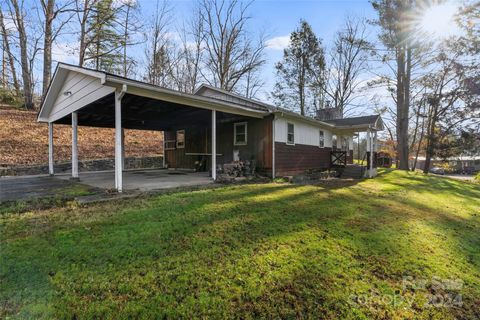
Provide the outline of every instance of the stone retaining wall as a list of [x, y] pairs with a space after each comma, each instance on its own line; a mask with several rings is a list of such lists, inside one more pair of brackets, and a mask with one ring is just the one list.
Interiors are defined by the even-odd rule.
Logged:
[[[163, 168], [163, 156], [155, 156], [153, 157], [133, 157], [125, 158], [125, 169], [144, 169]], [[12, 176], [29, 175], [48, 174], [48, 165], [38, 165], [34, 166], [18, 166], [0, 167], [0, 176]], [[113, 170], [115, 162], [114, 158], [108, 158], [110, 159], [79, 160], [79, 172], [94, 171]], [[55, 173], [63, 173], [71, 171], [71, 162], [67, 162], [63, 163], [54, 164], [54, 169]]]

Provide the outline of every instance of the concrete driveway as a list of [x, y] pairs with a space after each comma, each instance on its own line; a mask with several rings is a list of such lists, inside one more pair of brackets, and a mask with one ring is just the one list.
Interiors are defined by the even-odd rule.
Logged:
[[445, 177], [448, 177], [454, 179], [465, 181], [472, 181], [474, 180], [474, 176], [472, 175], [453, 174], [446, 174]]
[[64, 180], [44, 175], [39, 175], [37, 176], [18, 176], [0, 177], [0, 202], [7, 201], [26, 200], [36, 198], [40, 198], [53, 197], [62, 194], [63, 191], [71, 187], [73, 187], [78, 183], [68, 180]]
[[[151, 191], [174, 188], [196, 186], [212, 184], [213, 182], [206, 172], [195, 172], [178, 170], [160, 169], [155, 169], [151, 170], [129, 170], [123, 172], [123, 190]], [[102, 171], [98, 172], [79, 172], [80, 183], [103, 189], [113, 189], [115, 184], [114, 171]], [[58, 179], [70, 180], [70, 175], [58, 175]]]
[[[99, 191], [114, 188], [114, 171], [102, 171], [100, 172], [81, 172], [79, 175], [80, 180], [78, 182], [70, 180], [70, 174], [62, 174], [51, 177], [46, 175], [28, 176], [0, 177], [0, 202], [4, 201], [21, 200], [36, 198], [42, 198], [62, 195], [65, 190], [79, 184], [90, 186], [94, 190]], [[123, 185], [125, 191], [151, 191], [182, 187], [191, 187], [212, 184], [213, 182], [206, 172], [196, 173], [187, 171], [159, 169], [160, 170], [139, 170], [125, 171], [123, 175]]]

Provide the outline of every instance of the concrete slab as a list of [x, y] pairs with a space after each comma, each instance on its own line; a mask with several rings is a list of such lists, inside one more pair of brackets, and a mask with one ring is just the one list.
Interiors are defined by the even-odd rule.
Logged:
[[[123, 190], [153, 191], [172, 188], [198, 186], [212, 184], [213, 182], [206, 172], [193, 172], [177, 170], [159, 169], [154, 170], [138, 170], [124, 171], [123, 176]], [[79, 173], [80, 183], [103, 189], [114, 189], [114, 171], [102, 171], [100, 172], [83, 172]], [[59, 179], [67, 180], [71, 177], [68, 175], [57, 175]]]
[[57, 196], [63, 190], [68, 187], [74, 186], [75, 182], [64, 179], [65, 180], [59, 179], [45, 175], [39, 175], [35, 176], [20, 176], [0, 177], [0, 202], [9, 201], [26, 200], [36, 198], [41, 198]]

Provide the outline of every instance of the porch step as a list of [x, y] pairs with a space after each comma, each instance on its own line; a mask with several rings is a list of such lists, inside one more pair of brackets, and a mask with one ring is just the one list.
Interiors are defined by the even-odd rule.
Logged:
[[342, 178], [348, 178], [359, 179], [363, 178], [364, 173], [364, 169], [365, 167], [357, 165], [347, 165], [344, 169], [341, 175]]

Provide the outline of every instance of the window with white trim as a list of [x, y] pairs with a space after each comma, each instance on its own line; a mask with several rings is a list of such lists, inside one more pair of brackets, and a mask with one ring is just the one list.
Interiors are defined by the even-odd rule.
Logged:
[[323, 130], [319, 130], [319, 146], [320, 148], [324, 148], [325, 144], [325, 137], [324, 132]]
[[247, 145], [247, 122], [243, 122], [239, 123], [235, 123], [234, 126], [234, 145], [238, 146], [241, 145]]
[[338, 135], [334, 134], [332, 136], [332, 148], [336, 148], [337, 146], [337, 136]]
[[185, 130], [177, 130], [176, 133], [176, 145], [177, 149], [183, 149], [185, 146]]
[[289, 144], [293, 145], [295, 143], [294, 132], [294, 124], [292, 123], [287, 123], [287, 144]]

